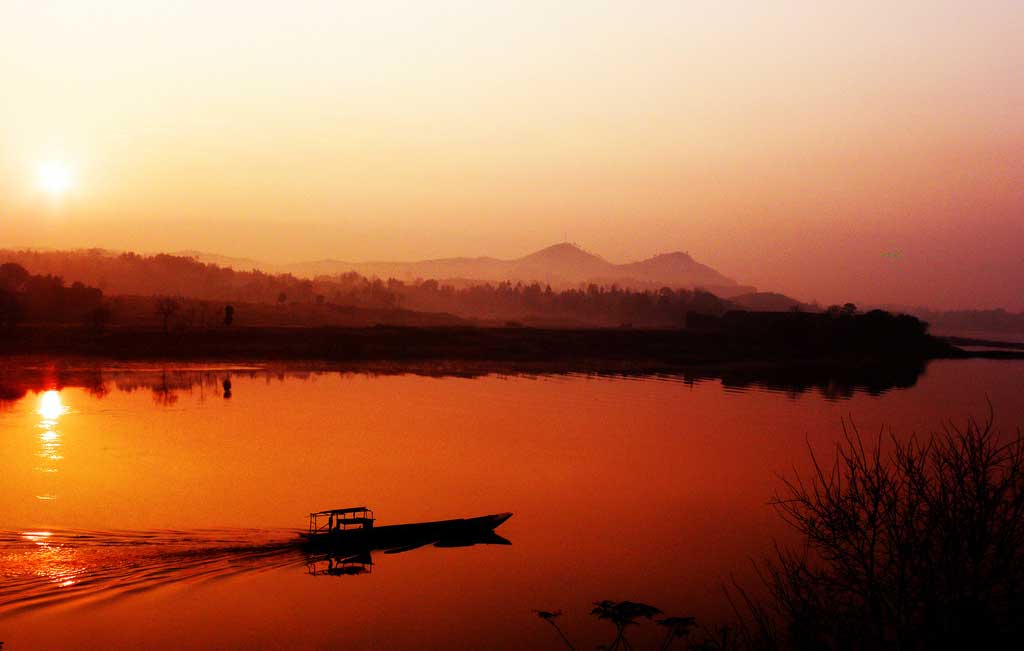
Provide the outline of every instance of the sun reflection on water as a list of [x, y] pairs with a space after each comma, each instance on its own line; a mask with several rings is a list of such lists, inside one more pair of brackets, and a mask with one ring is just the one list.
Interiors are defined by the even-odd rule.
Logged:
[[20, 571], [44, 579], [49, 583], [63, 588], [72, 586], [79, 582], [79, 575], [85, 572], [86, 568], [76, 561], [76, 554], [74, 549], [59, 543], [55, 544], [51, 539], [53, 535], [50, 531], [28, 531], [21, 533], [21, 538], [35, 546], [35, 550], [21, 557], [19, 565]]
[[67, 408], [63, 403], [61, 397], [60, 392], [56, 390], [48, 390], [41, 394], [37, 412], [43, 417], [44, 423], [51, 420], [54, 424], [60, 416], [67, 412]]
[[[37, 411], [41, 418], [37, 426], [41, 431], [39, 435], [40, 447], [37, 456], [42, 459], [41, 465], [36, 468], [40, 472], [49, 474], [58, 472], [57, 462], [64, 458], [60, 453], [62, 446], [62, 436], [57, 427], [60, 417], [68, 412], [68, 407], [64, 405], [60, 392], [56, 390], [47, 390], [40, 395]], [[57, 498], [51, 491], [35, 496], [39, 501], [50, 501]]]

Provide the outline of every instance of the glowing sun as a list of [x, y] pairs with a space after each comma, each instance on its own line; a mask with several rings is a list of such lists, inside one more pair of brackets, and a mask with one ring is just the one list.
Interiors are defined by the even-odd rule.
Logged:
[[71, 166], [61, 161], [47, 161], [39, 164], [36, 169], [36, 185], [42, 191], [52, 196], [59, 197], [72, 189], [75, 183], [75, 173]]

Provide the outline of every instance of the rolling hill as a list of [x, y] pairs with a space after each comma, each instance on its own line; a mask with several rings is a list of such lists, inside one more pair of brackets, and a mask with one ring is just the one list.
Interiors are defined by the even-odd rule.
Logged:
[[549, 284], [557, 290], [591, 283], [640, 289], [677, 288], [702, 288], [725, 298], [754, 292], [755, 288], [739, 284], [710, 267], [695, 261], [688, 253], [677, 252], [663, 254], [637, 262], [616, 265], [571, 243], [560, 243], [522, 257], [513, 259], [500, 259], [492, 257], [459, 257], [407, 262], [351, 262], [331, 259], [282, 265], [269, 265], [246, 259], [235, 259], [190, 250], [186, 254], [199, 260], [240, 269], [258, 268], [271, 273], [288, 272], [300, 277], [334, 276], [348, 272], [355, 272], [368, 277], [391, 278], [406, 281], [430, 279], [462, 285], [503, 282], [502, 281]]

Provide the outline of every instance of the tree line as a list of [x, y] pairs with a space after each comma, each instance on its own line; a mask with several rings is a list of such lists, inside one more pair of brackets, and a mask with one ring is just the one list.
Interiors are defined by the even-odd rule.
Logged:
[[20, 265], [13, 263], [0, 264], [0, 327], [10, 327], [25, 321], [36, 321], [56, 323], [104, 322], [108, 317], [109, 313], [103, 303], [103, 291], [77, 281], [68, 286], [61, 277], [50, 275], [33, 275]]
[[5, 251], [1, 257], [35, 273], [94, 287], [107, 295], [176, 296], [209, 301], [281, 305], [340, 305], [371, 309], [402, 309], [425, 312], [445, 312], [463, 317], [515, 321], [526, 319], [598, 325], [683, 326], [688, 312], [719, 315], [731, 308], [728, 302], [706, 291], [685, 289], [633, 290], [592, 284], [556, 292], [548, 285], [507, 282], [461, 286], [428, 278], [409, 282], [393, 279], [368, 278], [354, 272], [306, 279], [287, 274], [268, 274], [258, 270], [243, 271], [200, 262], [191, 257], [162, 254], [147, 256], [131, 253], [113, 255], [101, 250], [78, 251]]

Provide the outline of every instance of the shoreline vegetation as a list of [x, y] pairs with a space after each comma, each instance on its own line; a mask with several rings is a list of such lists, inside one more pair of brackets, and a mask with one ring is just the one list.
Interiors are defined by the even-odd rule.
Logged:
[[[448, 360], [510, 362], [600, 362], [615, 365], [670, 368], [686, 365], [742, 362], [827, 363], [860, 366], [911, 360], [958, 358], [1024, 358], [1024, 350], [965, 350], [930, 335], [891, 338], [860, 337], [858, 332], [833, 332], [826, 326], [822, 332], [807, 332], [808, 328], [793, 328], [794, 332], [775, 332], [749, 328], [701, 329], [554, 328], [454, 326], [295, 327], [231, 327], [166, 332], [146, 327], [109, 327], [100, 332], [86, 327], [41, 324], [20, 326], [0, 332], [0, 355], [60, 355], [132, 360], [298, 360], [339, 362]], [[773, 313], [745, 313], [739, 320], [762, 321]]]
[[[732, 578], [721, 585], [733, 612], [731, 620], [708, 626], [689, 616], [664, 617], [661, 609], [642, 602], [605, 600], [594, 603], [590, 615], [615, 625], [614, 638], [604, 649], [685, 648], [695, 651], [927, 651], [941, 649], [1016, 649], [1024, 631], [1024, 526], [1024, 432], [998, 429], [991, 406], [985, 420], [968, 419], [963, 427], [952, 423], [923, 436], [905, 436], [884, 428], [877, 436], [863, 435], [851, 421], [845, 422], [831, 462], [822, 459], [808, 446], [812, 470], [782, 478], [782, 487], [768, 503], [801, 541], [793, 546], [776, 543], [766, 559], [753, 561], [758, 578], [745, 587]], [[573, 651], [572, 636], [556, 623], [563, 610], [533, 610], [534, 614], [553, 628], [561, 644]], [[647, 643], [633, 646], [626, 634], [643, 627]], [[644, 619], [663, 628], [660, 635], [641, 625]]]
[[[171, 286], [189, 279], [188, 287], [219, 287], [218, 292], [197, 297], [105, 295], [101, 289], [77, 280], [66, 286], [63, 276], [35, 275], [17, 263], [0, 264], [0, 355], [66, 355], [117, 359], [276, 360], [345, 362], [437, 360], [676, 367], [741, 362], [853, 366], [900, 364], [943, 358], [1024, 358], [1024, 347], [1002, 344], [995, 350], [982, 340], [944, 340], [928, 334], [928, 324], [911, 315], [873, 310], [861, 314], [852, 303], [831, 306], [823, 311], [806, 311], [798, 304], [784, 310], [749, 311], [705, 291], [664, 288], [655, 292], [596, 286], [561, 292], [509, 283], [455, 290], [427, 281], [411, 286], [395, 281], [385, 284], [352, 274], [317, 285], [298, 283], [294, 277], [237, 273], [186, 258], [123, 256], [116, 259], [96, 258], [108, 266], [116, 261], [121, 277], [134, 268], [133, 278], [155, 274], [157, 286]], [[411, 310], [398, 305], [420, 295], [444, 296], [448, 302], [423, 303], [421, 307], [456, 308], [460, 313]], [[313, 293], [318, 288], [335, 292], [330, 296]], [[952, 343], [987, 348], [964, 350]], [[235, 302], [247, 296], [258, 302]]]

